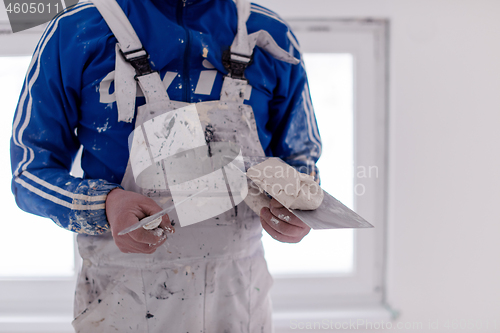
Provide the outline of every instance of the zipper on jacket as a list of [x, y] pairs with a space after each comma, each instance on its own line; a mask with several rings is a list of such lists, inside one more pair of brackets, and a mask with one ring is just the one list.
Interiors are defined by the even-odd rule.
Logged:
[[185, 27], [183, 19], [183, 11], [186, 6], [187, 0], [179, 0], [176, 13], [177, 19], [177, 23], [185, 29], [186, 35], [185, 47], [183, 63], [182, 78], [182, 101], [189, 102], [190, 95], [189, 93], [190, 87], [189, 72], [190, 50], [190, 31]]

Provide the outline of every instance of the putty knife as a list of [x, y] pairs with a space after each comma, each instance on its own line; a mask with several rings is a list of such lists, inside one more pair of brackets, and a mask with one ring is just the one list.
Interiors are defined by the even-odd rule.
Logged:
[[119, 232], [118, 235], [123, 235], [135, 230], [141, 227], [146, 227], [146, 229], [153, 229], [151, 228], [147, 228], [147, 225], [158, 219], [159, 221], [158, 226], [161, 222], [161, 217], [162, 217], [170, 212], [175, 208], [192, 198], [208, 190], [208, 188], [203, 188], [203, 189], [187, 197], [176, 204], [173, 203], [168, 207], [159, 212], [144, 218], [135, 224]]

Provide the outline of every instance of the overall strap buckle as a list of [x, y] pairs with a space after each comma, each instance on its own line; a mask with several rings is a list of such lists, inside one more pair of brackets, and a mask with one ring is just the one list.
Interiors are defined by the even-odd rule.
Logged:
[[235, 53], [231, 53], [230, 49], [223, 52], [223, 57], [222, 61], [224, 66], [228, 71], [231, 78], [237, 79], [244, 80], [244, 72], [248, 66], [252, 63], [253, 59], [253, 53], [249, 56]]
[[136, 75], [133, 77], [137, 80], [138, 77], [150, 74], [156, 72], [152, 70], [148, 59], [149, 55], [145, 49], [141, 47], [141, 49], [134, 50], [126, 52], [120, 51], [126, 61], [132, 65], [136, 71]]

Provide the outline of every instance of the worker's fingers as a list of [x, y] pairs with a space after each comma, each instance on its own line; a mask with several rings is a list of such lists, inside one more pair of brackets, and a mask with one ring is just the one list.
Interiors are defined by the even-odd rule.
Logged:
[[154, 200], [148, 197], [144, 196], [137, 201], [137, 202], [140, 207], [141, 207], [142, 211], [145, 215], [144, 217], [152, 215], [161, 211], [162, 209]]
[[140, 228], [127, 234], [119, 236], [114, 236], [115, 243], [122, 252], [127, 253], [153, 253], [156, 248], [162, 245], [167, 238], [167, 234], [163, 228], [159, 228], [152, 230], [148, 230]]
[[309, 228], [308, 226], [297, 217], [290, 211], [274, 199], [272, 199], [270, 203], [270, 210], [273, 215], [280, 220], [284, 221], [288, 223], [296, 226], [302, 228]]
[[[304, 237], [293, 237], [286, 235], [283, 234], [277, 231], [272, 227], [261, 217], [261, 223], [264, 230], [272, 237], [277, 240], [281, 242], [288, 243], [297, 243]], [[265, 209], [269, 209], [267, 208], [262, 208]]]
[[302, 228], [309, 229], [309, 226], [308, 226], [289, 210], [273, 198], [270, 202], [270, 210], [273, 215], [279, 219], [288, 223]]
[[129, 244], [131, 251], [130, 249], [130, 253], [141, 253], [150, 254], [156, 251], [156, 247], [153, 248], [149, 246], [149, 244], [140, 243], [134, 242], [130, 242]]
[[116, 243], [120, 250], [125, 253], [144, 253], [149, 254], [153, 253], [161, 246], [166, 242], [167, 238], [166, 232], [155, 242], [150, 244], [142, 243], [137, 242], [131, 238], [129, 234], [123, 235], [124, 239], [115, 240]]
[[123, 236], [129, 236], [124, 241], [124, 245], [125, 249], [129, 252], [136, 253], [152, 253], [159, 247], [164, 244], [167, 238], [167, 234], [171, 233], [172, 228], [167, 230], [161, 225], [153, 230], [148, 230], [140, 228]]
[[106, 213], [116, 245], [122, 252], [129, 253], [152, 253], [165, 242], [168, 233], [173, 231], [168, 215], [162, 217], [162, 221], [159, 228], [148, 230], [140, 228], [120, 237], [118, 233], [126, 228], [131, 226], [136, 223], [141, 219], [161, 211], [161, 207], [153, 200], [140, 194], [119, 189], [114, 189], [108, 195], [106, 201]]
[[274, 229], [280, 233], [284, 235], [295, 237], [300, 235], [304, 232], [304, 228], [296, 226], [285, 221], [281, 220], [272, 214], [269, 208], [265, 207], [261, 210], [261, 218]]
[[141, 243], [139, 243], [132, 239], [129, 234], [127, 234], [119, 237], [120, 238], [115, 238], [115, 243], [121, 252], [126, 253], [148, 253], [146, 254], [152, 253], [157, 249], [155, 248], [150, 248], [147, 244]]
[[[167, 236], [168, 232], [169, 233], [168, 231], [164, 231], [163, 235], [159, 237], [158, 241], [154, 243], [148, 244], [149, 247], [157, 248], [164, 244], [168, 237]], [[164, 230], [163, 228], [160, 229]]]
[[[135, 238], [136, 234], [133, 232], [129, 233], [132, 239], [137, 242], [142, 244], [139, 244], [136, 247], [142, 250], [141, 252], [146, 253], [150, 248], [153, 252], [165, 242], [167, 238], [167, 234], [175, 233], [175, 229], [171, 226], [170, 221], [168, 215], [164, 215], [160, 224], [157, 228], [148, 230], [141, 228], [135, 231], [137, 231], [141, 230], [141, 234], [137, 236], [140, 238]], [[148, 247], [143, 246], [147, 243]]]
[[168, 216], [163, 216], [160, 224], [157, 228], [153, 229], [149, 229], [139, 228], [129, 233], [129, 234], [134, 241], [141, 243], [150, 244], [154, 244], [158, 243], [159, 239], [163, 237], [167, 233], [172, 233], [174, 232], [173, 228], [170, 223]]
[[263, 228], [274, 238], [280, 241], [285, 242], [294, 243], [298, 242], [308, 233], [310, 229], [296, 226], [288, 223], [279, 219], [271, 213], [270, 209], [264, 206], [261, 210], [260, 218]]
[[167, 214], [162, 217], [162, 221], [159, 226], [160, 227], [164, 229], [167, 233], [174, 233], [175, 231], [175, 229], [168, 215], [169, 214]]
[[139, 228], [127, 234], [133, 239], [133, 240], [139, 243], [148, 244], [153, 244], [157, 242], [158, 242], [159, 238], [164, 235], [165, 231], [163, 228], [158, 228], [150, 230], [147, 230], [143, 228]]
[[131, 240], [141, 243], [153, 243], [157, 241], [158, 237], [151, 233], [147, 230], [143, 228], [139, 228], [124, 235], [118, 235], [122, 230], [135, 224], [139, 222], [139, 217], [136, 215], [141, 215], [136, 212], [124, 212], [117, 217], [118, 221], [115, 221], [112, 226], [113, 235], [115, 239], [121, 239], [122, 241]]

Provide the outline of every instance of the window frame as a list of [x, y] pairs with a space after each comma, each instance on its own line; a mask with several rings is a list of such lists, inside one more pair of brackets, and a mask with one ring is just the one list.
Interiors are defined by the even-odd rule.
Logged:
[[[287, 22], [297, 38], [303, 53], [349, 53], [353, 55], [355, 76], [354, 81], [354, 184], [361, 184], [366, 191], [364, 195], [354, 197], [354, 210], [376, 227], [371, 229], [354, 229], [354, 273], [350, 275], [321, 275], [305, 277], [276, 275], [274, 285], [271, 291], [276, 329], [283, 330], [290, 327], [291, 320], [313, 321], [322, 313], [321, 319], [345, 320], [349, 318], [376, 318], [388, 321], [394, 316], [386, 302], [386, 282], [385, 278], [386, 260], [387, 201], [388, 133], [388, 71], [389, 21], [382, 19], [288, 19]], [[377, 176], [367, 177], [357, 177], [357, 170], [367, 169], [376, 166]]]

